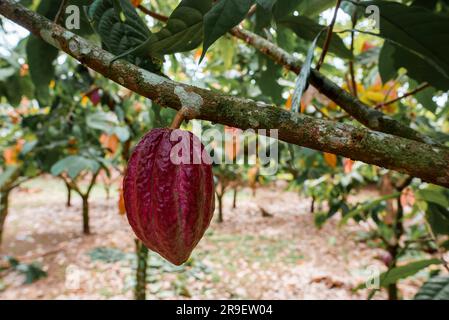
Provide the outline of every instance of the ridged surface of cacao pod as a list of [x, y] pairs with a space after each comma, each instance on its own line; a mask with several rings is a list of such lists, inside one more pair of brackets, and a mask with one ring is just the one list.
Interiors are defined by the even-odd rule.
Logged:
[[176, 134], [182, 136], [181, 141], [188, 141], [190, 145], [189, 152], [190, 159], [201, 159], [201, 163], [177, 164], [173, 162], [170, 156], [173, 147], [180, 144], [179, 140], [171, 141], [170, 136], [174, 130], [161, 128], [152, 130], [144, 136], [134, 149], [129, 161], [123, 185], [125, 203], [128, 220], [137, 237], [150, 249], [158, 253], [163, 257], [174, 264], [179, 265], [185, 262], [206, 231], [213, 216], [215, 196], [212, 169], [210, 158], [202, 155], [204, 147], [196, 136], [187, 131], [177, 130]]

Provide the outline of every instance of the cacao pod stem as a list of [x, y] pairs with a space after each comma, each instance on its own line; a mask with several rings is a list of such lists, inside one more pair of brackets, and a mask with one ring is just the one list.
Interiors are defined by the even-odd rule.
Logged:
[[174, 118], [170, 126], [170, 129], [179, 129], [181, 125], [186, 118], [184, 113], [184, 109], [182, 107], [177, 113]]

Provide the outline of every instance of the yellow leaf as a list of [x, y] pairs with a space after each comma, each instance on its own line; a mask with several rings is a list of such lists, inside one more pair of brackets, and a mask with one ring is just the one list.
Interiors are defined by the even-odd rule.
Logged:
[[194, 54], [194, 59], [195, 61], [200, 59], [201, 56], [203, 51], [202, 48], [200, 48], [196, 50]]
[[119, 144], [119, 140], [116, 134], [108, 135], [104, 133], [100, 136], [99, 140], [103, 148], [107, 149], [106, 153], [108, 154], [106, 155], [113, 155], [117, 151]]
[[380, 103], [384, 101], [385, 96], [382, 92], [370, 91], [366, 91], [365, 93], [365, 97], [371, 101], [372, 101], [376, 103]]
[[306, 104], [301, 100], [300, 106], [301, 104], [300, 112], [303, 113], [306, 111]]
[[143, 0], [131, 0], [131, 2], [134, 7], [138, 7], [140, 4], [141, 6], [141, 4]]
[[83, 96], [81, 100], [81, 105], [83, 108], [87, 107], [87, 105], [89, 102], [90, 101], [88, 96]]
[[124, 198], [123, 190], [121, 187], [119, 191], [119, 196], [118, 205], [119, 213], [120, 215], [124, 215], [126, 214], [126, 210]]
[[225, 143], [225, 152], [227, 159], [234, 161], [240, 151], [239, 137], [239, 133], [238, 129], [226, 126], [225, 127], [226, 138]]
[[293, 96], [291, 93], [288, 97], [288, 98], [286, 102], [285, 106], [287, 110], [291, 110], [292, 106], [292, 102]]
[[335, 154], [327, 153], [325, 151], [324, 155], [324, 159], [325, 161], [330, 167], [335, 168], [337, 165], [337, 156]]
[[4, 150], [3, 154], [4, 160], [6, 165], [16, 165], [18, 161], [17, 156], [19, 155], [15, 146], [12, 147], [9, 147]]

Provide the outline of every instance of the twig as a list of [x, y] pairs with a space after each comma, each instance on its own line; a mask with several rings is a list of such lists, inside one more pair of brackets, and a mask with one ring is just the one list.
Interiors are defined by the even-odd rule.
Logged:
[[[351, 78], [351, 86], [353, 95], [357, 98], [358, 98], [358, 92], [355, 75], [354, 60], [350, 60], [349, 65], [350, 74]], [[357, 22], [357, 12], [355, 9], [354, 11], [351, 18], [352, 24], [352, 29], [355, 29]], [[353, 55], [354, 55], [355, 34], [355, 32], [351, 30], [351, 45], [350, 49]]]
[[257, 5], [255, 4], [253, 5], [252, 5], [247, 15], [247, 18], [251, 18], [256, 12], [257, 8]]
[[168, 21], [168, 17], [157, 13], [152, 11], [141, 5], [139, 5], [138, 8], [140, 10], [147, 15], [155, 19], [163, 22], [167, 22]]
[[399, 97], [386, 102], [377, 104], [375, 108], [378, 109], [380, 109], [384, 107], [395, 103], [410, 96], [412, 96], [419, 92], [420, 92], [430, 87], [430, 84], [426, 82], [425, 82], [413, 90]]
[[329, 49], [333, 33], [333, 29], [335, 24], [338, 13], [342, 0], [337, 0], [336, 6], [335, 8], [334, 15], [330, 24], [328, 28], [326, 37], [322, 52], [320, 58], [316, 67], [316, 70], [320, 70], [321, 67], [324, 62], [324, 60]]
[[61, 4], [60, 5], [59, 9], [55, 18], [54, 21], [56, 24], [60, 24], [60, 22], [64, 14], [65, 9], [68, 3], [68, 0], [62, 0]]
[[185, 119], [184, 110], [181, 108], [176, 114], [170, 126], [171, 129], [179, 129], [181, 125]]

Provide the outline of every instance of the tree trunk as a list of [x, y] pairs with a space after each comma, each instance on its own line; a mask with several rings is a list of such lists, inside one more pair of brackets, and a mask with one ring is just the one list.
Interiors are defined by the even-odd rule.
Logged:
[[67, 183], [65, 183], [67, 192], [67, 196], [66, 207], [71, 207], [72, 190], [69, 184]]
[[3, 230], [5, 221], [8, 213], [9, 201], [9, 195], [10, 191], [5, 191], [0, 193], [0, 247], [1, 249], [3, 234]]
[[223, 218], [223, 205], [222, 201], [223, 197], [223, 194], [217, 194], [218, 204], [218, 222], [221, 223], [224, 221]]
[[312, 214], [315, 213], [315, 202], [316, 200], [314, 196], [312, 196], [311, 207], [310, 206], [310, 211]]
[[109, 184], [105, 184], [104, 188], [105, 190], [106, 196], [106, 200], [110, 200], [111, 197], [110, 196], [111, 185]]
[[136, 281], [135, 285], [134, 296], [135, 300], [146, 300], [146, 277], [148, 253], [148, 249], [143, 245], [141, 241], [136, 239], [135, 241], [136, 247], [137, 266], [136, 271]]
[[83, 196], [82, 199], [82, 206], [83, 224], [83, 232], [85, 235], [89, 235], [90, 234], [89, 215], [89, 209], [88, 196]]
[[237, 199], [237, 195], [238, 191], [237, 188], [238, 187], [234, 188], [233, 193], [233, 200], [232, 209], [236, 209]]
[[398, 293], [397, 284], [395, 283], [388, 285], [388, 300], [398, 300]]

